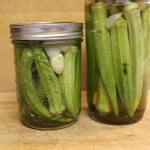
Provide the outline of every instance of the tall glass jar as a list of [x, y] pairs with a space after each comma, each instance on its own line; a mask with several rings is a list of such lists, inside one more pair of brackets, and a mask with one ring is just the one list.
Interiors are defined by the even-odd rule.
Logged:
[[128, 124], [133, 123], [139, 121], [142, 117], [145, 111], [148, 87], [148, 69], [150, 46], [150, 1], [146, 1], [142, 0], [137, 2], [133, 1], [125, 0], [86, 0], [85, 13], [86, 34], [87, 52], [87, 92], [89, 111], [90, 116], [94, 119], [101, 122], [112, 124]]
[[16, 74], [17, 95], [19, 104], [21, 121], [27, 126], [32, 128], [41, 129], [56, 129], [66, 127], [72, 124], [77, 121], [80, 110], [80, 100], [81, 92], [80, 94], [81, 70], [81, 51], [82, 31], [83, 25], [80, 23], [71, 23], [44, 23], [22, 24], [16, 24], [10, 25], [11, 34], [12, 42], [14, 47]]

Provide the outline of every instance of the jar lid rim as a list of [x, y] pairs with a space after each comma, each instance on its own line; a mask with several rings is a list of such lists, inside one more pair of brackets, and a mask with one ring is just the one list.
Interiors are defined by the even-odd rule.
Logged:
[[[10, 27], [11, 37], [12, 39], [29, 40], [36, 40], [44, 38], [50, 39], [55, 38], [59, 39], [66, 38], [66, 39], [71, 37], [72, 38], [76, 38], [77, 36], [76, 37], [77, 33], [80, 38], [84, 35], [82, 35], [83, 23], [71, 22], [34, 22], [36, 23], [18, 24], [11, 24]], [[63, 38], [62, 36], [63, 34]]]
[[123, 4], [131, 1], [144, 4], [150, 4], [150, 0], [133, 0], [135, 1], [131, 0], [105, 0], [106, 3], [111, 4]]

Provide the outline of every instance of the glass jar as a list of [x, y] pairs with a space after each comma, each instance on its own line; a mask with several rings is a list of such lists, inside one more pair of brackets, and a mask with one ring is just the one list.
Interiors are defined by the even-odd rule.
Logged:
[[135, 2], [127, 0], [100, 0], [96, 1], [92, 0], [86, 0], [85, 9], [86, 38], [87, 52], [87, 92], [89, 111], [90, 116], [94, 119], [101, 122], [111, 124], [128, 124], [137, 122], [141, 119], [145, 111], [148, 87], [148, 73], [149, 71], [148, 66], [149, 62], [150, 40], [150, 1], [141, 1]]
[[77, 121], [80, 110], [80, 101], [81, 91], [80, 87], [81, 79], [81, 51], [82, 31], [83, 25], [80, 23], [59, 23], [44, 23], [22, 24], [16, 24], [10, 25], [11, 34], [12, 42], [14, 46], [15, 60], [16, 74], [17, 96], [19, 104], [21, 121], [27, 126], [32, 128], [41, 129], [57, 129], [69, 126]]

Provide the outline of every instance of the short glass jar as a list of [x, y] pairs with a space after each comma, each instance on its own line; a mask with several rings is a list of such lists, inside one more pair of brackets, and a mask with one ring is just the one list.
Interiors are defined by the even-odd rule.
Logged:
[[145, 109], [148, 90], [148, 81], [150, 45], [150, 1], [141, 1], [135, 2], [127, 0], [86, 0], [85, 7], [85, 14], [87, 53], [87, 92], [89, 111], [90, 116], [94, 119], [101, 122], [112, 124], [128, 124], [133, 123], [139, 121], [142, 117], [144, 113]]
[[19, 104], [21, 121], [27, 126], [32, 128], [45, 130], [50, 129], [57, 129], [69, 126], [77, 121], [80, 110], [81, 84], [81, 52], [82, 30], [83, 26], [82, 23], [73, 23], [69, 22], [64, 23], [58, 22], [50, 23], [17, 24], [10, 25], [11, 34], [12, 42], [14, 47], [16, 74], [17, 96]]

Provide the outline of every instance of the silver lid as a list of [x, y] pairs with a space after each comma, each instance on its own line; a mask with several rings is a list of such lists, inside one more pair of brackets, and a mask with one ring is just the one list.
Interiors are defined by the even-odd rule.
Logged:
[[105, 0], [107, 4], [108, 3], [113, 3], [117, 4], [118, 3], [125, 3], [131, 1], [129, 0]]
[[121, 3], [119, 4], [123, 3], [121, 4], [126, 3], [128, 3], [126, 2], [132, 1], [140, 3], [150, 3], [150, 0], [105, 0], [106, 3], [111, 3], [109, 4], [113, 3], [116, 4]]
[[82, 38], [83, 34], [82, 32], [83, 26], [83, 24], [82, 23], [64, 22], [36, 22], [38, 23], [24, 24], [14, 24], [10, 25], [11, 38], [17, 40], [54, 40], [69, 39]]
[[139, 3], [141, 3], [150, 4], [150, 0], [132, 0]]

